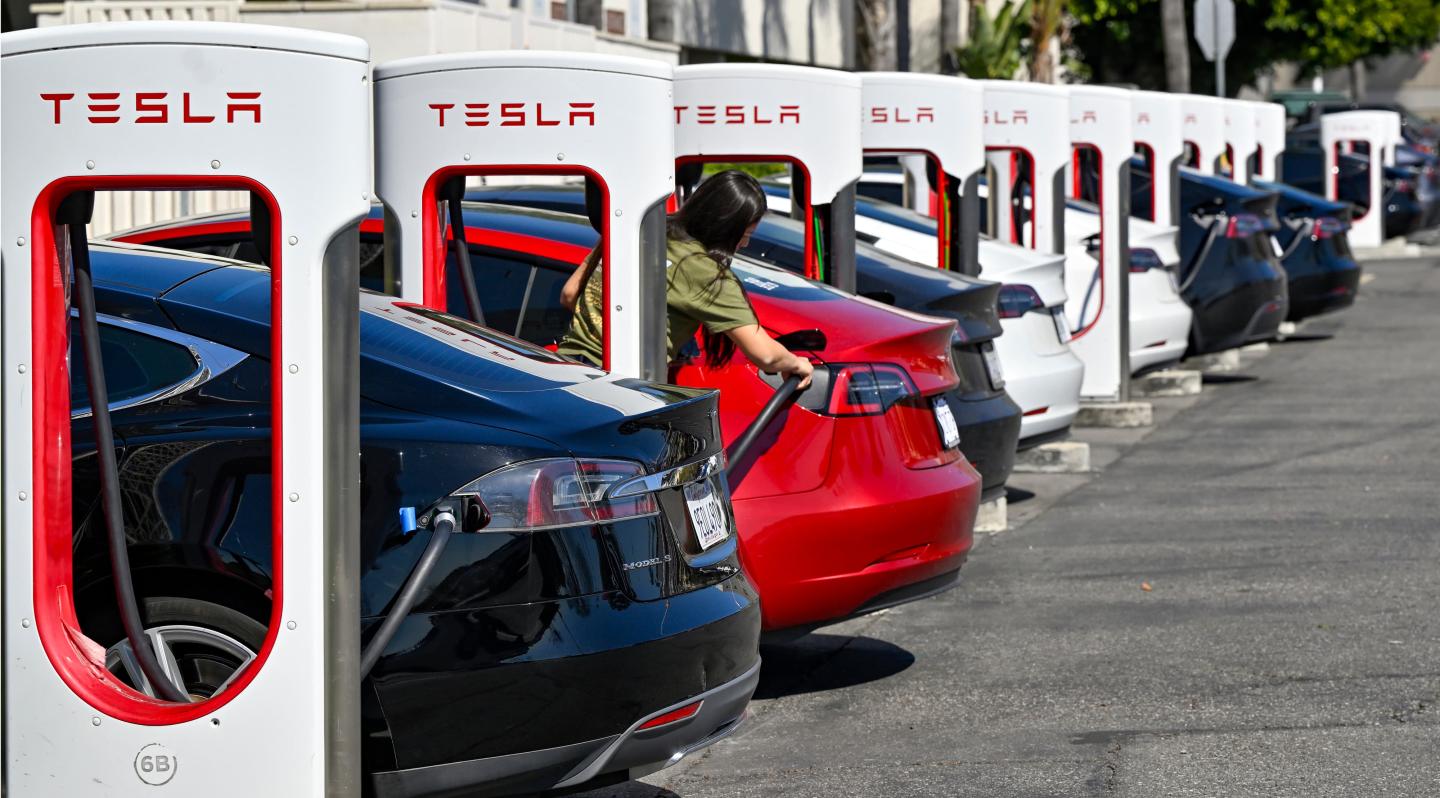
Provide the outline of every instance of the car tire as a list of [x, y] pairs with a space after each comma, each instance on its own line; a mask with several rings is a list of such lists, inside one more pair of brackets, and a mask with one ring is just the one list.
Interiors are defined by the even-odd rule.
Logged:
[[[195, 701], [208, 698], [224, 681], [226, 675], [247, 662], [246, 653], [252, 659], [262, 649], [267, 633], [266, 626], [241, 612], [209, 601], [177, 597], [146, 597], [141, 602], [140, 611], [147, 634], [158, 632], [163, 639], [175, 641], [170, 647], [171, 654], [181, 671], [187, 691]], [[97, 641], [106, 646], [108, 667], [133, 687], [139, 687], [119, 663], [119, 648], [128, 644], [121, 632], [112, 639]]]

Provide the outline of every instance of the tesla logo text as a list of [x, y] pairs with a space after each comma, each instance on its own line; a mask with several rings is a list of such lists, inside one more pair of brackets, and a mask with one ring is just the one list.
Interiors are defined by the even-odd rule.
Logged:
[[1136, 120], [1136, 124], [1149, 124], [1151, 121], [1150, 114], [1142, 112], [1137, 115]]
[[1083, 111], [1080, 115], [1078, 119], [1072, 117], [1072, 124], [1079, 124], [1094, 123], [1099, 120], [1095, 111]]
[[901, 124], [935, 122], [933, 107], [921, 106], [910, 112], [900, 108], [870, 107], [870, 122], [876, 124]]
[[669, 554], [658, 557], [634, 562], [623, 563], [623, 569], [627, 571], [651, 567], [671, 561], [672, 557]]
[[695, 124], [704, 125], [742, 125], [751, 124], [760, 125], [793, 123], [800, 124], [800, 105], [780, 105], [774, 109], [762, 109], [757, 105], [734, 104], [736, 105], [716, 105], [674, 106], [676, 125], [686, 122], [687, 111]]
[[1021, 124], [1028, 125], [1028, 111], [1024, 110], [1000, 111], [993, 112], [988, 110], [984, 114], [984, 123], [1000, 126], [1014, 124]]
[[[193, 103], [191, 92], [181, 92], [178, 98], [172, 98], [170, 92], [89, 92], [80, 100], [91, 124], [114, 124], [122, 121], [122, 107], [128, 107], [133, 115], [128, 121], [138, 124], [164, 124], [175, 121], [185, 124], [209, 124], [215, 122], [220, 111], [215, 108], [215, 113], [207, 114], [202, 104]], [[227, 92], [224, 107], [225, 124], [234, 124], [243, 117], [256, 124], [261, 123], [261, 92]], [[76, 93], [41, 93], [39, 98], [51, 104], [53, 124], [61, 124], [69, 103], [77, 99]]]
[[1187, 114], [1184, 118], [1184, 124], [1187, 125], [1198, 124], [1198, 117], [1194, 114]]
[[[461, 103], [459, 113], [465, 126], [474, 127], [487, 127], [494, 122], [499, 126], [526, 126], [551, 127], [563, 125], [573, 127], [583, 124], [592, 127], [596, 125], [595, 102], [571, 102], [561, 105], [563, 110], [547, 112], [542, 102]], [[437, 126], [446, 127], [447, 121], [456, 118], [446, 113], [457, 108], [457, 103], [430, 103], [429, 107], [437, 112]]]

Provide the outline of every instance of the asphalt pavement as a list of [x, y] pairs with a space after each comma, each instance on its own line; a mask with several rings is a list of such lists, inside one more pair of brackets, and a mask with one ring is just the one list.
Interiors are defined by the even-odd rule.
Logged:
[[967, 567], [965, 584], [944, 596], [835, 626], [786, 645], [765, 646], [762, 683], [748, 723], [736, 736], [645, 780], [586, 794], [592, 798], [1019, 796], [1440, 796], [1440, 257], [1366, 263], [1370, 275], [1353, 309], [1307, 324], [1299, 337], [1246, 360], [1239, 373], [1209, 379], [1200, 397], [1157, 401], [1157, 427], [1139, 432], [1081, 431], [1097, 447], [1098, 472], [1085, 475], [1017, 477], [1011, 530], [982, 540]]

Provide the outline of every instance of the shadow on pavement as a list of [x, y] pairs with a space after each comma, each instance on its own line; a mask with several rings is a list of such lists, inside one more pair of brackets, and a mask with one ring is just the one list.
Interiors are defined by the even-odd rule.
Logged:
[[1289, 343], [1304, 343], [1326, 341], [1335, 337], [1333, 333], [1297, 333], [1275, 339], [1274, 343], [1282, 344]]
[[623, 783], [601, 788], [597, 788], [579, 793], [564, 793], [571, 798], [682, 798], [678, 794], [666, 789], [636, 781], [628, 781]]
[[1206, 385], [1243, 383], [1255, 381], [1260, 378], [1252, 375], [1238, 374], [1218, 374], [1206, 373], [1202, 375], [1202, 383]]
[[1035, 498], [1037, 494], [1035, 492], [1022, 489], [1011, 485], [1006, 485], [1006, 499], [1008, 504], [1018, 504]]
[[908, 650], [889, 642], [867, 637], [855, 637], [826, 634], [810, 634], [787, 643], [761, 643], [762, 666], [760, 679], [754, 699], [767, 699], [851, 687], [891, 677], [909, 668], [915, 661], [915, 656]]

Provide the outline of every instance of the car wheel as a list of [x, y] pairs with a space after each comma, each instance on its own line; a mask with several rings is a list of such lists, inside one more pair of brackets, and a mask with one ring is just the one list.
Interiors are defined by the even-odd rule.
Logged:
[[[169, 597], [153, 597], [142, 600], [141, 612], [147, 636], [163, 671], [192, 701], [201, 701], [220, 693], [255, 659], [266, 637], [266, 627], [252, 618], [228, 607], [201, 600]], [[122, 637], [109, 645], [106, 651], [106, 667], [118, 678], [133, 688], [153, 697], [157, 693], [144, 676], [128, 639]]]

